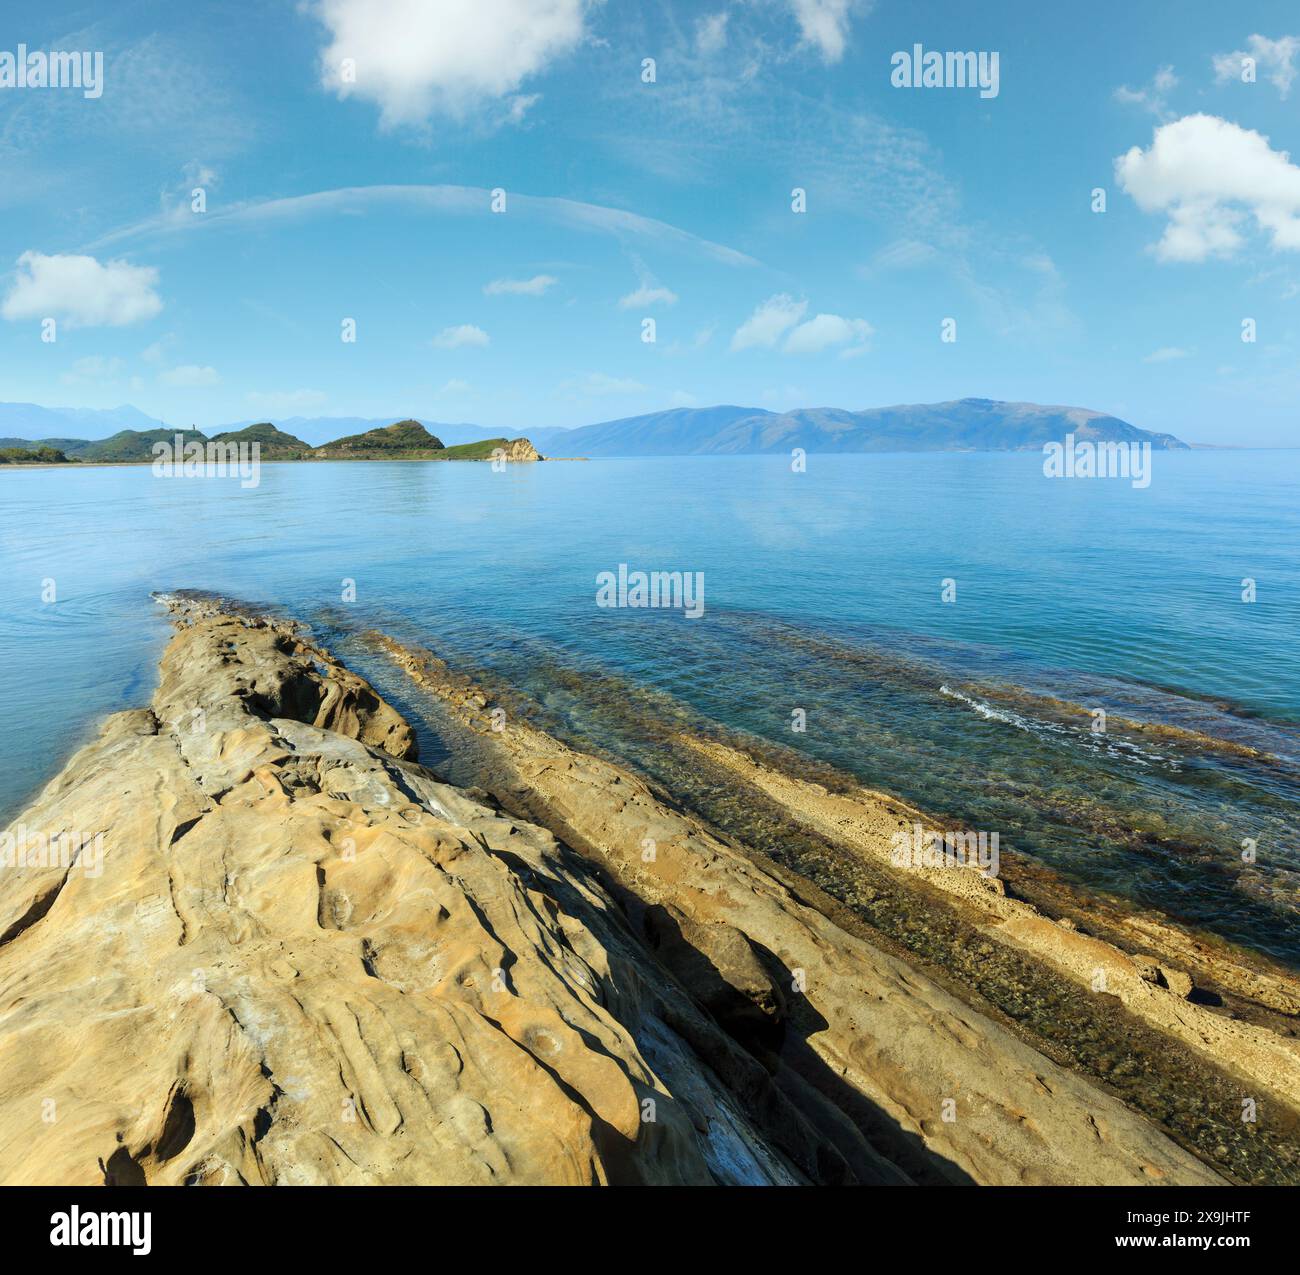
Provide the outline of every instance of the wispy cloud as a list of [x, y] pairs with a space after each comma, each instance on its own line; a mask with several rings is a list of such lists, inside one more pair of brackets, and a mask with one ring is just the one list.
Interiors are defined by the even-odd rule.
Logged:
[[158, 379], [162, 384], [175, 388], [196, 388], [216, 386], [222, 379], [214, 367], [202, 365], [181, 365], [160, 373]]
[[789, 0], [804, 42], [818, 49], [823, 59], [829, 63], [838, 62], [843, 56], [848, 39], [851, 16], [856, 12], [863, 12], [870, 6], [863, 0]]
[[672, 305], [678, 301], [678, 295], [666, 287], [645, 284], [621, 298], [618, 303], [620, 309], [643, 308], [657, 304]]
[[61, 380], [68, 385], [113, 383], [121, 378], [126, 368], [125, 362], [121, 358], [95, 355], [77, 359], [71, 369], [62, 374]]
[[251, 391], [244, 396], [249, 405], [257, 412], [277, 416], [290, 416], [320, 409], [328, 402], [328, 395], [322, 391], [308, 388], [302, 388], [290, 391]]
[[527, 279], [496, 279], [483, 286], [483, 292], [488, 296], [512, 295], [541, 296], [559, 281], [554, 275], [539, 274]]
[[1138, 89], [1133, 89], [1123, 86], [1115, 90], [1115, 99], [1123, 104], [1136, 106], [1148, 111], [1161, 119], [1167, 119], [1171, 113], [1167, 98], [1179, 82], [1172, 66], [1162, 66], [1157, 70], [1150, 84]]
[[1283, 36], [1275, 40], [1254, 33], [1248, 39], [1246, 49], [1212, 56], [1216, 82], [1242, 81], [1249, 70], [1251, 79], [1256, 79], [1261, 74], [1277, 88], [1282, 99], [1288, 96], [1297, 74], [1295, 59], [1300, 50], [1300, 36]]
[[489, 335], [481, 328], [472, 324], [462, 324], [445, 328], [433, 339], [432, 344], [439, 349], [452, 350], [467, 347], [486, 347], [490, 342]]
[[697, 19], [695, 30], [695, 44], [697, 52], [703, 56], [713, 56], [726, 46], [729, 15], [728, 11], [723, 10]]
[[[490, 189], [450, 185], [379, 185], [331, 189], [278, 199], [247, 200], [199, 217], [156, 217], [128, 225], [97, 239], [89, 251], [119, 243], [182, 233], [203, 233], [224, 227], [283, 224], [322, 216], [357, 215], [383, 208], [441, 215], [492, 217]], [[557, 197], [510, 193], [509, 214], [623, 239], [640, 240], [697, 252], [710, 259], [732, 266], [751, 267], [761, 264], [750, 256], [662, 221], [620, 209]]]
[[617, 377], [599, 372], [589, 372], [582, 376], [569, 379], [561, 383], [560, 390], [570, 395], [585, 396], [600, 396], [620, 394], [637, 394], [645, 392], [647, 387], [634, 379]]

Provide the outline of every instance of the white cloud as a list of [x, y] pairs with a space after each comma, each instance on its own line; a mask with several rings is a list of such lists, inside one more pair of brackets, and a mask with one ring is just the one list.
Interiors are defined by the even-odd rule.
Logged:
[[679, 297], [668, 288], [644, 283], [637, 290], [622, 297], [618, 302], [619, 308], [624, 309], [649, 306], [656, 304], [674, 305]]
[[1291, 162], [1288, 152], [1272, 150], [1265, 136], [1213, 116], [1195, 114], [1157, 128], [1149, 150], [1134, 147], [1114, 161], [1117, 180], [1146, 213], [1164, 212], [1169, 220], [1155, 251], [1160, 260], [1201, 261], [1210, 256], [1231, 257], [1245, 241], [1241, 229], [1249, 214], [1269, 236], [1274, 249], [1300, 250], [1300, 168]]
[[1284, 36], [1274, 41], [1255, 33], [1247, 39], [1248, 49], [1212, 56], [1217, 83], [1223, 83], [1232, 80], [1241, 80], [1245, 67], [1245, 58], [1253, 59], [1256, 79], [1262, 71], [1268, 80], [1276, 86], [1282, 98], [1287, 98], [1297, 73], [1294, 61], [1300, 49], [1300, 36]]
[[729, 15], [726, 10], [702, 17], [696, 22], [696, 48], [699, 54], [707, 56], [719, 51], [727, 44], [727, 27]]
[[121, 326], [154, 317], [163, 307], [155, 290], [160, 276], [155, 268], [134, 266], [119, 260], [101, 263], [89, 255], [47, 255], [30, 250], [18, 257], [15, 282], [4, 302], [3, 315], [8, 320], [56, 318], [70, 326]]
[[559, 281], [553, 276], [540, 274], [528, 279], [500, 279], [489, 282], [483, 290], [486, 295], [519, 295], [540, 296]]
[[632, 379], [614, 377], [600, 372], [589, 372], [584, 377], [565, 380], [560, 388], [571, 393], [586, 395], [633, 394], [644, 392], [648, 387]]
[[850, 17], [853, 11], [862, 7], [860, 0], [790, 0], [791, 7], [800, 27], [803, 42], [817, 46], [826, 62], [837, 62], [842, 58], [847, 40]]
[[791, 331], [784, 344], [783, 351], [788, 354], [806, 354], [819, 353], [834, 346], [848, 346], [844, 354], [864, 352], [866, 344], [874, 330], [869, 322], [859, 319], [848, 319], [832, 314], [818, 314], [814, 318], [800, 324]]
[[308, 410], [318, 409], [326, 404], [328, 397], [326, 393], [318, 390], [304, 388], [291, 391], [250, 392], [245, 395], [246, 400], [255, 410], [269, 415], [280, 416], [296, 415]]
[[[361, 0], [316, 0], [313, 11], [329, 31], [330, 43], [321, 53], [322, 83], [342, 97], [356, 95], [380, 105], [384, 126], [423, 123], [436, 114], [461, 119], [489, 104], [512, 97], [524, 81], [579, 44], [585, 36], [585, 17], [597, 0]], [[529, 103], [516, 98], [507, 102], [509, 113], [521, 116]], [[350, 82], [344, 68], [350, 62], [356, 73]]]
[[472, 392], [472, 385], [466, 381], [461, 379], [454, 378], [449, 380], [440, 388], [439, 393], [446, 394], [462, 395]]
[[1121, 103], [1138, 106], [1163, 119], [1170, 115], [1167, 99], [1169, 93], [1178, 85], [1179, 81], [1171, 66], [1162, 66], [1157, 71], [1150, 84], [1138, 90], [1131, 89], [1126, 86], [1116, 89], [1114, 97]]
[[734, 333], [730, 347], [733, 352], [754, 347], [772, 348], [785, 332], [801, 320], [807, 308], [807, 301], [797, 301], [787, 294], [777, 294], [760, 304], [753, 313]]
[[1144, 357], [1143, 362], [1148, 363], [1159, 363], [1179, 360], [1190, 356], [1189, 352], [1179, 347], [1163, 347]]
[[838, 315], [819, 313], [807, 320], [802, 319], [808, 307], [806, 301], [796, 300], [788, 294], [777, 294], [761, 303], [733, 335], [730, 348], [735, 351], [756, 347], [775, 348], [784, 336], [783, 354], [815, 354], [836, 346], [843, 346], [842, 355], [849, 356], [865, 352], [867, 342], [874, 332], [870, 323], [861, 319], [847, 319]]
[[221, 379], [215, 369], [210, 366], [188, 365], [181, 365], [160, 373], [158, 378], [161, 383], [174, 387], [185, 388], [195, 388], [211, 386], [219, 383]]
[[483, 347], [489, 344], [490, 338], [484, 330], [472, 324], [463, 324], [446, 328], [433, 339], [432, 344], [437, 348], [450, 350], [465, 347]]

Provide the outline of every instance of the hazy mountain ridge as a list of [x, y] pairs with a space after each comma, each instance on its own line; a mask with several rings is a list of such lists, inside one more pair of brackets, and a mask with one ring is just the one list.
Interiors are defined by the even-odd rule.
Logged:
[[[48, 407], [30, 403], [0, 403], [0, 434], [20, 436], [17, 441], [30, 441], [35, 438], [45, 441], [52, 437], [59, 437], [62, 441], [83, 442], [101, 439], [124, 429], [145, 430], [166, 427], [166, 423], [150, 416], [131, 405], [124, 405], [111, 409]], [[14, 445], [15, 438], [0, 439], [2, 445]], [[91, 440], [84, 437], [87, 430], [92, 434]]]
[[809, 452], [966, 451], [1037, 450], [1046, 442], [1061, 441], [1072, 432], [1078, 440], [1100, 442], [1148, 442], [1156, 449], [1183, 449], [1187, 445], [1172, 435], [1146, 431], [1116, 417], [1088, 409], [968, 398], [944, 403], [885, 407], [856, 411], [834, 408], [799, 409], [783, 413], [735, 407], [681, 409], [583, 427], [549, 440], [554, 455], [711, 455], [785, 453], [798, 446]]

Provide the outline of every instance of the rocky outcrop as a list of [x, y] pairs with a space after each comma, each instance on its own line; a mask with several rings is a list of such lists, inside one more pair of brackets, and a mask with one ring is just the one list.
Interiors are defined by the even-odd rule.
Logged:
[[426, 653], [384, 645], [484, 759], [496, 795], [451, 786], [418, 764], [411, 723], [299, 628], [205, 600], [171, 600], [177, 624], [150, 707], [114, 715], [8, 832], [0, 885], [0, 1183], [529, 1183], [1216, 1182], [1217, 1174], [1115, 1098], [1063, 1068], [834, 915], [811, 886], [794, 888], [741, 845], [720, 838], [619, 765], [572, 750], [537, 729], [492, 715], [482, 691]]
[[545, 459], [527, 438], [521, 437], [508, 442], [505, 448], [506, 461], [513, 462], [539, 461]]
[[[1206, 1005], [1190, 1002], [1194, 983], [1188, 972], [1145, 953], [1129, 951], [1099, 936], [1079, 932], [1076, 922], [1059, 923], [1025, 900], [1007, 897], [1002, 881], [966, 866], [909, 865], [898, 869], [944, 895], [954, 896], [980, 933], [1031, 955], [1080, 985], [1115, 996], [1133, 1015], [1248, 1080], [1253, 1088], [1263, 1086], [1284, 1103], [1300, 1106], [1300, 1041], [1263, 1026], [1221, 1015]], [[777, 801], [793, 820], [811, 827], [880, 864], [894, 867], [893, 839], [899, 828], [935, 829], [930, 816], [888, 795], [864, 790], [849, 794], [831, 793], [819, 785], [785, 776], [720, 743], [683, 736], [682, 742]], [[1247, 970], [1221, 952], [1212, 965], [1215, 981], [1293, 1017], [1300, 1007], [1300, 980]], [[1136, 916], [1120, 914], [1114, 924], [1135, 946], [1157, 939], [1172, 947], [1190, 948], [1189, 938]]]
[[784, 1091], [804, 1101], [817, 1094], [848, 1115], [855, 1128], [917, 1180], [992, 1183], [1136, 1183], [1217, 1181], [1216, 1174], [1118, 1101], [1052, 1062], [1003, 1027], [959, 1000], [923, 972], [874, 946], [814, 901], [818, 893], [809, 883], [795, 890], [743, 847], [721, 839], [622, 766], [575, 750], [524, 722], [504, 719], [480, 689], [429, 653], [374, 634], [374, 640], [443, 710], [446, 728], [463, 730], [462, 746], [478, 749], [478, 768], [505, 807], [548, 828], [605, 868], [618, 899], [678, 976], [771, 1070]]
[[0, 1183], [676, 1183], [804, 1181], [820, 1172], [851, 1181], [852, 1172], [759, 1077], [753, 1083], [754, 1111], [767, 1107], [789, 1150], [778, 1149], [667, 1018], [705, 1036], [717, 1032], [617, 921], [612, 903], [548, 833], [508, 818], [414, 765], [411, 727], [369, 687], [291, 627], [181, 605], [184, 625], [168, 647], [151, 708], [115, 714], [9, 832], [20, 861], [36, 830], [99, 848], [62, 863], [34, 853], [0, 874]]

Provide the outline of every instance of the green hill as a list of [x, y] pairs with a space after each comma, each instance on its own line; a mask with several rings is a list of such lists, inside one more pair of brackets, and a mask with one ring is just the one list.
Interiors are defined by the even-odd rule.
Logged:
[[90, 440], [69, 438], [43, 438], [35, 441], [17, 437], [0, 437], [0, 449], [33, 451], [42, 448], [53, 449], [63, 452], [69, 457], [79, 455], [87, 448], [94, 445]]
[[484, 461], [494, 459], [494, 454], [500, 452], [506, 460], [514, 462], [523, 461], [534, 461], [543, 459], [528, 439], [522, 437], [511, 440], [504, 437], [498, 437], [468, 443], [446, 448], [439, 455], [439, 459]]
[[321, 446], [314, 451], [313, 455], [320, 458], [410, 458], [442, 456], [446, 450], [442, 442], [417, 421], [408, 419], [389, 426], [342, 438]]
[[171, 429], [161, 428], [147, 431], [123, 430], [104, 440], [92, 441], [77, 449], [76, 454], [79, 459], [90, 461], [141, 462], [153, 460], [152, 446], [159, 441], [171, 443], [179, 434], [186, 443], [208, 441], [204, 434], [197, 430]]
[[494, 451], [499, 448], [506, 449], [509, 445], [505, 438], [492, 438], [463, 444], [445, 448], [441, 454], [442, 459], [490, 460]]
[[237, 444], [244, 443], [251, 444], [255, 442], [259, 444], [259, 459], [268, 461], [304, 459], [314, 451], [310, 445], [295, 436], [280, 430], [270, 423], [259, 423], [244, 428], [215, 435], [212, 441]]
[[0, 464], [34, 464], [71, 463], [65, 453], [55, 448], [33, 444], [26, 444], [20, 447], [0, 447]]

